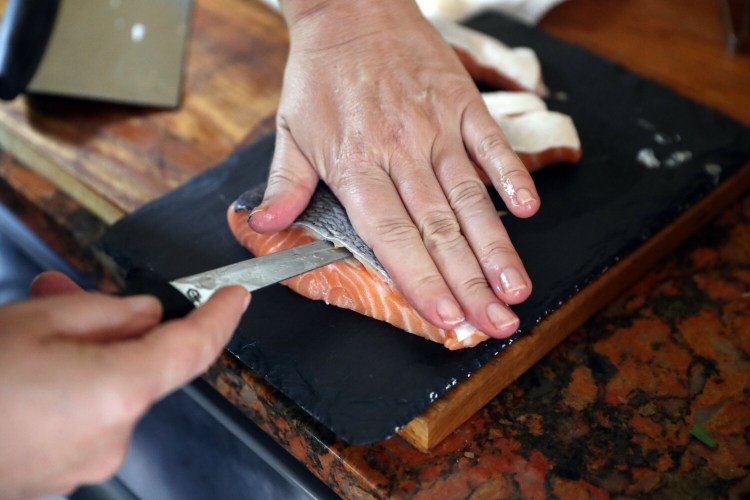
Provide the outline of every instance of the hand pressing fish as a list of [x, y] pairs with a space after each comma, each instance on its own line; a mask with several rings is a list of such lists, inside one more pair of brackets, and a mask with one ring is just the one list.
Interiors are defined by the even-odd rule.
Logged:
[[[252, 211], [262, 200], [265, 185], [258, 186], [242, 195], [228, 210], [228, 221], [233, 234], [242, 245], [257, 256], [269, 254], [322, 239], [328, 240], [351, 251], [355, 258], [332, 264], [282, 282], [296, 292], [308, 298], [351, 310], [391, 324], [408, 332], [439, 343], [452, 350], [475, 346], [489, 337], [466, 322], [451, 330], [440, 329], [422, 318], [394, 286], [387, 272], [351, 225], [344, 209], [328, 188], [320, 183], [306, 210], [290, 228], [274, 234], [259, 234], [247, 224]], [[522, 92], [489, 93], [483, 96], [493, 117], [501, 124], [511, 145], [530, 170], [537, 170], [546, 165], [562, 161], [577, 161], [581, 154], [579, 138], [569, 117], [548, 111], [543, 101], [534, 95]]]
[[325, 185], [320, 183], [307, 209], [290, 228], [273, 234], [260, 234], [252, 230], [248, 223], [252, 210], [262, 201], [265, 185], [260, 185], [246, 192], [230, 206], [227, 216], [232, 233], [241, 244], [256, 256], [265, 255], [308, 243], [320, 239], [326, 239], [350, 250], [355, 258], [328, 265], [282, 282], [292, 290], [310, 299], [323, 301], [327, 304], [355, 311], [370, 317], [387, 322], [408, 332], [442, 344], [452, 350], [474, 346], [490, 337], [465, 322], [452, 330], [440, 329], [423, 319], [393, 285], [387, 273], [373, 253], [356, 233], [340, 203]]
[[[518, 96], [505, 97], [492, 117], [469, 76], [492, 85], [544, 94], [540, 65], [531, 49], [511, 49], [488, 36], [450, 25], [442, 30], [461, 57], [456, 57], [411, 3], [399, 3], [398, 9], [377, 3], [334, 2], [323, 16], [304, 17], [299, 3], [289, 1], [284, 15], [302, 41], [291, 46], [277, 119], [276, 146], [267, 188], [250, 193], [228, 210], [229, 223], [237, 239], [258, 256], [323, 238], [350, 247], [357, 257], [286, 281], [287, 285], [300, 294], [385, 321], [453, 349], [473, 346], [490, 337], [506, 338], [518, 327], [518, 319], [506, 305], [522, 302], [531, 291], [530, 280], [472, 166], [478, 166], [492, 178], [492, 186], [515, 217], [531, 217], [539, 207], [539, 199], [529, 173], [512, 149], [516, 149], [533, 168], [562, 156], [577, 157], [580, 149], [572, 122], [547, 111], [539, 99]], [[314, 215], [305, 223], [289, 224], [307, 208]], [[541, 131], [540, 117], [554, 119], [554, 126]], [[355, 228], [332, 233], [329, 227], [348, 227], [347, 213]], [[342, 25], [331, 20], [349, 16], [355, 24]], [[379, 36], [360, 36], [363, 28]], [[415, 64], [416, 53], [422, 54], [423, 63]], [[515, 137], [509, 147], [504, 134]], [[398, 34], [408, 31], [414, 35], [404, 38]], [[377, 55], [361, 59], [363, 53]]]

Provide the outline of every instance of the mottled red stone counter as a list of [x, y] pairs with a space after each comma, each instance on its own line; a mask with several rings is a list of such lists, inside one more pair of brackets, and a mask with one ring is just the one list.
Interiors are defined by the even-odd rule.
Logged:
[[706, 229], [698, 233], [637, 286], [592, 319], [427, 455], [417, 451], [398, 437], [376, 445], [352, 447], [341, 442], [287, 400], [226, 357], [207, 376], [214, 386], [339, 494], [346, 497], [487, 498], [505, 497], [576, 498], [653, 495], [665, 498], [746, 498], [750, 493], [750, 197], [746, 197]]
[[[335, 491], [345, 497], [488, 498], [602, 498], [611, 497], [706, 498], [750, 498], [750, 197], [746, 197], [650, 272], [641, 283], [600, 312], [428, 454], [419, 453], [399, 437], [372, 446], [347, 446], [226, 354], [213, 368], [206, 379]], [[44, 151], [27, 149], [27, 160], [46, 160], [30, 166], [57, 181], [50, 164], [87, 190], [74, 191], [77, 202], [61, 194], [59, 185], [40, 178], [4, 154], [0, 158], [0, 199], [79, 269], [98, 282], [107, 281], [90, 247], [110, 221], [174, 186], [161, 178], [165, 152], [175, 179], [186, 179], [227, 155], [250, 130], [266, 130], [277, 103], [287, 42], [282, 22], [252, 0], [199, 0], [187, 81], [188, 104], [174, 115], [116, 108], [100, 115], [81, 110], [84, 120], [44, 120], [37, 114], [27, 127], [23, 106], [10, 106], [8, 116], [19, 118], [26, 132], [49, 146]], [[727, 55], [716, 0], [568, 0], [544, 17], [540, 29], [623, 64], [629, 69], [750, 125], [750, 54]], [[89, 161], [149, 182], [102, 187], [94, 171], [80, 166]], [[232, 59], [231, 72], [215, 71], [216, 65]], [[240, 78], [251, 86], [233, 93]], [[14, 134], [20, 130], [11, 120], [4, 127]], [[134, 155], [122, 155], [130, 147]]]
[[[346, 497], [484, 498], [508, 497], [563, 498], [658, 496], [664, 498], [747, 498], [750, 494], [750, 199], [749, 195], [692, 238], [627, 293], [600, 312], [428, 454], [418, 452], [399, 437], [371, 446], [347, 446], [226, 354], [206, 377], [222, 394], [339, 494]], [[66, 256], [91, 268], [91, 256], [77, 250], [99, 234], [103, 226], [47, 183], [4, 156], [0, 158], [0, 199]], [[79, 229], [66, 239], [60, 234], [71, 227]], [[32, 206], [45, 206], [46, 212], [35, 213]], [[25, 191], [25, 200], [15, 196]]]

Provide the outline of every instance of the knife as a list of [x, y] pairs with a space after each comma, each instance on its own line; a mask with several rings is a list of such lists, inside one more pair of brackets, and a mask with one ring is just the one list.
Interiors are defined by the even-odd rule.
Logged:
[[50, 95], [102, 100], [157, 107], [174, 108], [179, 104], [183, 66], [194, 0], [7, 0], [0, 27], [0, 99], [13, 100], [19, 93]]
[[136, 270], [129, 273], [126, 288], [119, 294], [126, 296], [142, 294], [154, 295], [161, 301], [163, 308], [163, 321], [184, 316], [194, 308], [203, 304], [222, 286], [240, 285], [251, 292], [306, 272], [352, 256], [347, 248], [337, 247], [327, 240], [319, 240], [312, 243], [265, 255], [167, 282], [158, 278], [151, 272], [143, 270]]

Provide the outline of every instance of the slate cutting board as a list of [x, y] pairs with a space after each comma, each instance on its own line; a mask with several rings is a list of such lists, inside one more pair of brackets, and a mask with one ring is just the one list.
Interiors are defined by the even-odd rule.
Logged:
[[[534, 283], [534, 293], [528, 301], [514, 308], [521, 318], [521, 336], [584, 287], [721, 184], [728, 181], [750, 157], [750, 131], [729, 118], [686, 99], [665, 88], [631, 74], [622, 67], [498, 15], [484, 15], [468, 23], [473, 27], [499, 37], [512, 46], [531, 46], [539, 56], [551, 95], [547, 106], [573, 116], [581, 137], [585, 157], [577, 165], [558, 165], [534, 175], [544, 208], [529, 220], [503, 219]], [[455, 352], [403, 332], [387, 324], [303, 298], [279, 285], [255, 293], [252, 305], [227, 349], [348, 443], [363, 444], [386, 439], [425, 410], [435, 400], [475, 372], [505, 348], [509, 342], [492, 340], [472, 349]], [[175, 191], [120, 220], [104, 235], [101, 245], [123, 269], [147, 268], [169, 279], [250, 257], [230, 235], [225, 218], [226, 207], [242, 192], [265, 178], [273, 150], [273, 136], [234, 153], [229, 159]], [[650, 168], [636, 158], [643, 149], [652, 149], [661, 166]]]

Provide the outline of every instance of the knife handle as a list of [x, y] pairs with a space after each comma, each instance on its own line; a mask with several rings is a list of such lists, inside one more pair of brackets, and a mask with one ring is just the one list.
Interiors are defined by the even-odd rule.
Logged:
[[143, 294], [156, 296], [161, 303], [163, 308], [163, 312], [162, 321], [167, 321], [184, 317], [195, 308], [194, 304], [180, 292], [166, 281], [147, 271], [135, 270], [128, 273], [126, 287], [117, 294], [123, 296], [143, 295]]
[[8, 0], [3, 16], [0, 28], [0, 99], [11, 100], [24, 91], [34, 75], [45, 51], [48, 41], [53, 29], [59, 6], [61, 0]]

